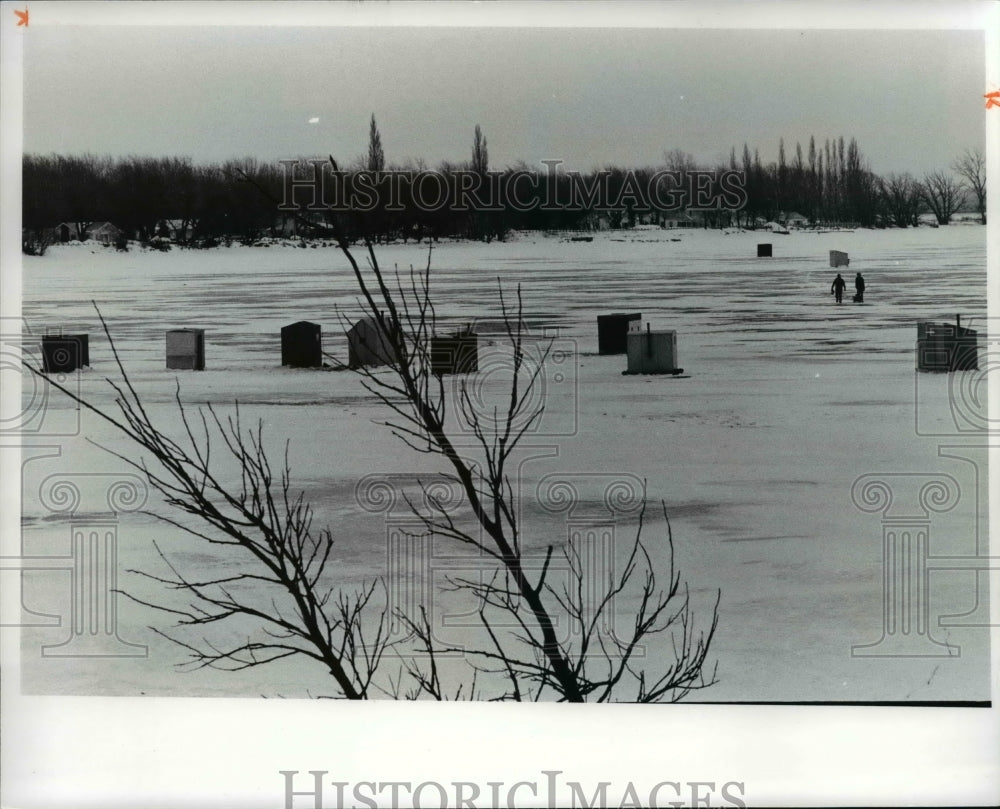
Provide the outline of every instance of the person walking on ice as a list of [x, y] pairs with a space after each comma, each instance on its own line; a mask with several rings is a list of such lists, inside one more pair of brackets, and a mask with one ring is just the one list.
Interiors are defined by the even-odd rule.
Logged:
[[863, 303], [863, 295], [866, 287], [865, 282], [860, 272], [857, 272], [855, 281], [856, 293], [854, 297], [854, 302]]
[[836, 301], [839, 305], [842, 302], [843, 292], [846, 286], [846, 283], [839, 272], [831, 285], [831, 294], [835, 294]]

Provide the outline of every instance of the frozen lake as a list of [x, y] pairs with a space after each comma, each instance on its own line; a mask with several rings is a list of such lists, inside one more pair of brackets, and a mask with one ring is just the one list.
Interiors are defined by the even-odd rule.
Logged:
[[[531, 546], [560, 541], [575, 523], [610, 521], [616, 541], [634, 531], [636, 512], [608, 516], [600, 495], [617, 481], [645, 482], [651, 517], [663, 500], [672, 525], [678, 563], [703, 627], [720, 589], [719, 625], [709, 659], [718, 662], [718, 684], [690, 696], [692, 701], [988, 701], [990, 686], [986, 577], [976, 569], [987, 543], [986, 384], [980, 373], [916, 374], [914, 364], [917, 321], [955, 321], [987, 333], [985, 227], [956, 226], [893, 231], [758, 233], [644, 230], [596, 234], [592, 243], [524, 233], [503, 244], [442, 243], [432, 251], [432, 287], [439, 315], [447, 326], [473, 321], [488, 338], [500, 311], [495, 285], [522, 286], [525, 319], [535, 335], [556, 340], [539, 390], [547, 409], [518, 473]], [[301, 319], [322, 324], [324, 351], [347, 358], [339, 312], [350, 322], [361, 316], [353, 277], [339, 250], [281, 247], [122, 253], [80, 245], [52, 248], [44, 258], [24, 257], [23, 317], [35, 336], [54, 329], [89, 333], [91, 366], [74, 379], [87, 398], [108, 407], [115, 368], [90, 300], [101, 307], [126, 367], [155, 419], [180, 438], [173, 396], [178, 379], [184, 401], [227, 408], [237, 399], [247, 425], [260, 418], [276, 448], [288, 440], [292, 475], [338, 540], [338, 571], [350, 585], [387, 572], [387, 537], [401, 513], [362, 509], [354, 489], [368, 475], [427, 476], [426, 461], [374, 422], [388, 415], [351, 373], [281, 369], [279, 329]], [[70, 635], [65, 617], [73, 611], [70, 566], [60, 562], [25, 574], [22, 688], [26, 693], [188, 696], [311, 695], [331, 693], [327, 674], [304, 663], [281, 663], [242, 673], [176, 670], [185, 653], [147, 628], [170, 628], [169, 617], [118, 599], [119, 656], [61, 656], [51, 651]], [[106, 424], [25, 376], [25, 409], [38, 411], [23, 466], [23, 553], [35, 557], [67, 557], [73, 520], [100, 519], [105, 489], [125, 467], [90, 441], [124, 452], [128, 446]], [[125, 570], [165, 573], [151, 542], [188, 569], [225, 570], [227, 564], [176, 531], [140, 513], [118, 516], [119, 586], [152, 597], [161, 595]], [[597, 315], [635, 311], [654, 327], [677, 330], [680, 362], [689, 378], [622, 376], [626, 357], [597, 355]], [[907, 563], [927, 565], [926, 590], [912, 596], [917, 615], [906, 633], [883, 612], [900, 582], [884, 559], [885, 537], [896, 531], [930, 536], [925, 556]], [[206, 328], [206, 371], [169, 372], [164, 365], [164, 331], [181, 327]], [[536, 505], [546, 481], [570, 479], [581, 497], [578, 510], [554, 516]], [[54, 475], [75, 479], [83, 497], [75, 518], [53, 508], [44, 494]], [[830, 294], [829, 250], [849, 252], [847, 302], [838, 306]], [[391, 245], [377, 250], [383, 268], [426, 264], [426, 246]], [[881, 511], [864, 483], [883, 480], [893, 498]], [[665, 526], [651, 518], [644, 535], [656, 559]], [[868, 282], [864, 305], [849, 303], [857, 270]], [[476, 383], [489, 389], [499, 382], [487, 361]], [[756, 259], [758, 242], [773, 243], [773, 258]], [[433, 577], [457, 560], [429, 561]]]

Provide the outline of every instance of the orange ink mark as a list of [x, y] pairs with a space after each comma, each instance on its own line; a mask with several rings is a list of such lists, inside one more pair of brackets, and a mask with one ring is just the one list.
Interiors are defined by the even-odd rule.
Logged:
[[985, 94], [983, 97], [987, 99], [985, 107], [988, 109], [995, 106], [1000, 108], [1000, 90]]
[[27, 27], [29, 23], [29, 13], [27, 9], [23, 11], [17, 10], [15, 8], [14, 12], [18, 20], [16, 27], [20, 27], [22, 26]]

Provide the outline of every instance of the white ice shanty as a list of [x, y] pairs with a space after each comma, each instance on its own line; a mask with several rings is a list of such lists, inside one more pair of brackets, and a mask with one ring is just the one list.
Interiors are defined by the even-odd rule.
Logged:
[[677, 330], [652, 330], [648, 322], [643, 330], [641, 322], [632, 322], [627, 337], [627, 355], [628, 365], [625, 374], [661, 374], [680, 375], [684, 370], [678, 366]]
[[347, 332], [348, 346], [348, 364], [350, 368], [387, 365], [391, 363], [392, 353], [391, 347], [381, 330], [375, 317], [367, 316], [355, 322]]

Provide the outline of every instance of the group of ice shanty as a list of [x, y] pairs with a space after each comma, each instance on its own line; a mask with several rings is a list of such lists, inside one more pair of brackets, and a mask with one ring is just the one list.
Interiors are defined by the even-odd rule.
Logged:
[[[664, 375], [686, 379], [678, 362], [677, 330], [655, 329], [647, 322], [643, 328], [642, 313], [607, 313], [597, 316], [598, 355], [627, 355], [627, 367], [622, 374]], [[955, 324], [918, 322], [916, 365], [918, 371], [978, 370], [978, 333], [974, 330], [962, 327], [959, 315]], [[432, 375], [476, 373], [479, 368], [479, 337], [471, 325], [452, 334], [431, 337], [429, 355]], [[349, 351], [347, 369], [391, 365], [392, 352], [382, 328], [375, 317], [367, 316], [354, 323], [346, 332]], [[295, 368], [326, 368], [323, 360], [321, 325], [306, 321], [301, 321], [281, 328], [281, 365]], [[86, 333], [60, 333], [42, 337], [43, 372], [48, 373], [70, 373], [90, 364], [89, 337]], [[171, 370], [205, 370], [205, 330], [200, 328], [182, 328], [166, 331], [166, 369]], [[830, 268], [849, 267], [849, 255], [832, 249], [829, 254]], [[839, 305], [847, 283], [838, 272], [830, 290]], [[859, 271], [855, 279], [854, 303], [864, 303], [865, 280]], [[757, 258], [773, 258], [772, 244], [757, 244]]]

